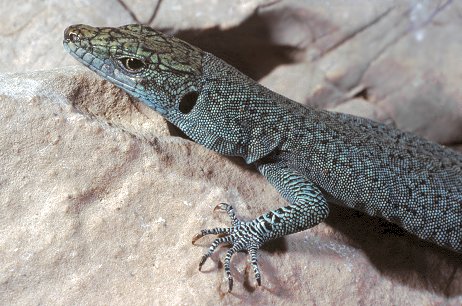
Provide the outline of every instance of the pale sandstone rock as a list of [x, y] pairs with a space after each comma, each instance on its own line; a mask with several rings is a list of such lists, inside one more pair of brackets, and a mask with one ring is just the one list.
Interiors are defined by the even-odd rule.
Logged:
[[[371, 119], [388, 119], [401, 129], [414, 132], [441, 143], [454, 144], [462, 142], [462, 93], [458, 84], [462, 67], [459, 56], [462, 52], [460, 29], [462, 25], [460, 18], [456, 17], [462, 4], [454, 1], [445, 2], [431, 1], [355, 1], [345, 1], [315, 6], [304, 5], [296, 1], [292, 1], [298, 15], [297, 26], [291, 25], [286, 29], [282, 39], [286, 42], [292, 28], [295, 33], [303, 24], [307, 28], [305, 37], [301, 40], [298, 34], [290, 43], [305, 46], [306, 58], [296, 65], [282, 65], [262, 80], [263, 84], [297, 101], [317, 105], [324, 108], [342, 109], [341, 105], [350, 101], [357, 88], [362, 88], [367, 95], [367, 100], [379, 113]], [[351, 109], [351, 113], [360, 115], [368, 112], [358, 104], [356, 109]], [[285, 3], [280, 3], [280, 8], [270, 8], [283, 10]]]
[[[0, 203], [0, 304], [212, 304], [237, 304], [248, 303], [273, 304], [406, 304], [461, 303], [461, 257], [417, 241], [393, 227], [349, 210], [334, 208], [328, 222], [269, 245], [274, 250], [261, 252], [263, 287], [257, 288], [243, 253], [233, 259], [235, 288], [232, 294], [225, 294], [227, 284], [222, 267], [215, 262], [223, 258], [224, 248], [204, 266], [204, 273], [197, 271], [198, 260], [212, 239], [202, 239], [197, 246], [191, 246], [191, 238], [202, 228], [225, 225], [229, 222], [224, 214], [212, 213], [213, 207], [221, 201], [232, 203], [241, 217], [251, 218], [284, 204], [277, 192], [257, 173], [239, 161], [220, 156], [184, 139], [169, 136], [165, 122], [151, 110], [140, 108], [118, 89], [81, 67], [31, 73], [1, 75], [1, 151], [0, 185], [2, 196]], [[151, 128], [143, 130], [145, 120]]]

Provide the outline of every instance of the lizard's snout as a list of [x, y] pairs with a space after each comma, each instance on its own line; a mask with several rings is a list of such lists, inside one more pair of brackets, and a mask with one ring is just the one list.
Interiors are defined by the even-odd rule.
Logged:
[[80, 41], [81, 40], [81, 36], [79, 32], [75, 27], [76, 26], [69, 26], [64, 32], [64, 40], [67, 42], [71, 42], [75, 43]]
[[79, 42], [80, 41], [80, 37], [77, 33], [71, 32], [70, 32], [67, 39], [68, 40], [75, 43], [75, 42]]

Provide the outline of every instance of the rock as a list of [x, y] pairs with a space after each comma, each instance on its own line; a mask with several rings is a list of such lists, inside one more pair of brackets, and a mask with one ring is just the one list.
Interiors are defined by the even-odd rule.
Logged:
[[[298, 27], [292, 26], [285, 29], [285, 37], [292, 37], [291, 33], [299, 33], [300, 23], [306, 26], [308, 35], [298, 42], [305, 47], [305, 59], [298, 64], [278, 67], [276, 71], [262, 80], [263, 84], [299, 102], [313, 104], [323, 108], [342, 109], [344, 103], [351, 104], [350, 99], [356, 98], [355, 94], [362, 94], [366, 101], [374, 106], [355, 103], [356, 108], [349, 108], [352, 114], [362, 115], [368, 112], [368, 108], [373, 107], [378, 113], [370, 119], [385, 119], [401, 129], [414, 132], [429, 139], [446, 144], [457, 144], [462, 142], [462, 95], [459, 84], [461, 65], [457, 65], [462, 49], [460, 30], [460, 22], [456, 8], [462, 5], [458, 2], [425, 2], [403, 1], [398, 4], [394, 1], [373, 2], [369, 1], [355, 1], [355, 6], [328, 3], [308, 6], [292, 0], [298, 16]], [[287, 3], [285, 2], [270, 8], [282, 10], [287, 9]]]
[[448, 302], [456, 304], [461, 302], [461, 257], [421, 242], [379, 219], [373, 219], [353, 211], [334, 207], [328, 221], [314, 228], [271, 243], [260, 255], [260, 264], [263, 275], [263, 286], [258, 289], [244, 253], [233, 257], [234, 292], [226, 295], [227, 286], [221, 262], [225, 251], [224, 247], [198, 272], [198, 261], [212, 240], [205, 237], [194, 247], [190, 240], [200, 229], [229, 224], [224, 213], [211, 213], [218, 202], [233, 203], [240, 217], [250, 219], [266, 211], [284, 205], [284, 201], [260, 175], [239, 161], [223, 157], [185, 139], [169, 136], [165, 120], [129, 98], [118, 89], [81, 66], [33, 73], [4, 74], [0, 76], [1, 130], [2, 162], [0, 170], [1, 210], [0, 235], [0, 304], [192, 304], [288, 304], [388, 304], [428, 304]]

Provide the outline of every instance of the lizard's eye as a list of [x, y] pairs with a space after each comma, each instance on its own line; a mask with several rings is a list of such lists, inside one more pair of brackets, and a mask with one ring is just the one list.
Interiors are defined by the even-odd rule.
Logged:
[[141, 60], [136, 58], [126, 57], [124, 58], [120, 58], [119, 60], [122, 65], [127, 71], [132, 72], [138, 72], [142, 70], [145, 66], [145, 63]]

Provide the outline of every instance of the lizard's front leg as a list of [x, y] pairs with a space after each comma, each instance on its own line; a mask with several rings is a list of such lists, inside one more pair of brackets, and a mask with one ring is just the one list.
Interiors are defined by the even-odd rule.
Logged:
[[228, 228], [216, 228], [203, 230], [193, 238], [193, 242], [206, 235], [213, 234], [226, 234], [222, 237], [218, 238], [213, 242], [208, 251], [202, 258], [199, 265], [199, 271], [207, 259], [221, 243], [233, 243], [226, 255], [224, 265], [229, 283], [229, 291], [232, 291], [233, 281], [230, 270], [230, 261], [233, 254], [244, 250], [248, 252], [258, 285], [262, 284], [257, 259], [257, 251], [266, 241], [307, 229], [316, 225], [323, 221], [328, 215], [328, 206], [325, 199], [318, 188], [303, 175], [283, 165], [272, 163], [258, 165], [258, 169], [290, 204], [268, 212], [249, 222], [242, 221], [236, 218], [233, 209], [230, 205], [222, 203], [216, 207], [225, 210], [231, 218], [232, 226]]

